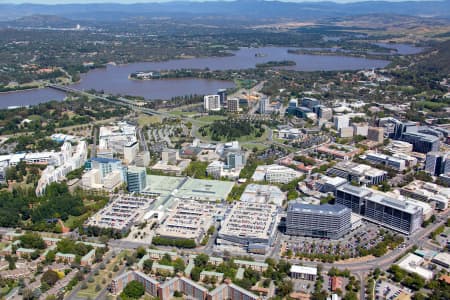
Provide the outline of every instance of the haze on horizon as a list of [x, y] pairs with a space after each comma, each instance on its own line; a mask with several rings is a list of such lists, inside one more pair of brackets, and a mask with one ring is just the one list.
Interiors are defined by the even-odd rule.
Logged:
[[[60, 5], [65, 4], [82, 4], [105, 3], [119, 3], [124, 4], [147, 3], [151, 3], [178, 2], [186, 2], [190, 1], [195, 2], [203, 2], [226, 1], [231, 2], [240, 0], [0, 0], [0, 4], [22, 4], [26, 3], [35, 4], [51, 4], [49, 5], [58, 4]], [[345, 3], [368, 2], [373, 1], [396, 2], [400, 2], [415, 1], [420, 2], [435, 1], [437, 0], [277, 0], [283, 2], [325, 2]]]

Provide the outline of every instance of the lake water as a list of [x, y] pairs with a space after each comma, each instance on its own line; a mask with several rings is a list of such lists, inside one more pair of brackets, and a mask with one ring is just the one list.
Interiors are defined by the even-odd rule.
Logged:
[[[154, 71], [187, 68], [198, 69], [208, 68], [212, 70], [245, 69], [254, 68], [256, 64], [272, 61], [291, 60], [296, 62], [295, 66], [287, 68], [300, 71], [320, 71], [368, 69], [385, 67], [390, 61], [354, 57], [321, 55], [300, 55], [288, 53], [289, 47], [263, 47], [261, 48], [243, 48], [235, 52], [233, 56], [170, 60], [162, 62], [149, 62], [133, 63], [119, 66], [109, 65], [105, 68], [93, 70], [81, 76], [81, 81], [71, 86], [75, 88], [86, 90], [90, 89], [103, 90], [107, 93], [127, 95], [142, 96], [148, 99], [169, 99], [173, 97], [194, 94], [207, 94], [216, 92], [219, 88], [227, 88], [235, 86], [232, 82], [201, 79], [173, 79], [140, 81], [128, 79], [129, 74], [138, 71]], [[0, 94], [0, 108], [21, 105], [31, 105], [52, 100], [61, 100], [65, 97], [64, 93], [47, 88], [41, 89]]]

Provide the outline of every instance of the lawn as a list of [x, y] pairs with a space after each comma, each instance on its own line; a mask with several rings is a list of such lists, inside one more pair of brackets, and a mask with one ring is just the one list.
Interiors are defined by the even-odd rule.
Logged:
[[152, 116], [144, 114], [139, 114], [138, 119], [138, 123], [140, 127], [142, 127], [148, 124], [152, 124], [159, 123], [161, 122], [161, 118], [158, 116]]
[[196, 117], [196, 121], [211, 123], [215, 121], [222, 120], [228, 119], [227, 118], [226, 116], [216, 115], [207, 115], [209, 116], [204, 116], [197, 118]]

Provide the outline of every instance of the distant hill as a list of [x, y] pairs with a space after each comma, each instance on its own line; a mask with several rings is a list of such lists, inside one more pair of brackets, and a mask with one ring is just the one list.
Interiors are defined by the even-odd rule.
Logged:
[[450, 39], [437, 45], [435, 49], [436, 53], [431, 55], [427, 58], [419, 62], [416, 67], [418, 70], [424, 73], [435, 74], [439, 74], [439, 76], [450, 76]]
[[64, 28], [75, 27], [77, 24], [77, 22], [66, 18], [54, 15], [42, 15], [38, 14], [36, 15], [25, 16], [12, 21], [8, 21], [8, 25], [14, 26], [25, 27], [57, 27]]
[[138, 16], [171, 16], [179, 18], [197, 16], [236, 17], [276, 19], [281, 17], [305, 20], [312, 20], [327, 17], [333, 18], [366, 14], [393, 14], [428, 17], [443, 17], [450, 18], [450, 0], [438, 1], [417, 1], [399, 2], [371, 1], [342, 4], [331, 2], [304, 2], [300, 3], [256, 0], [236, 0], [238, 1], [192, 2], [183, 1], [177, 2], [126, 4], [71, 4], [49, 5], [27, 4], [0, 4], [0, 21], [8, 21], [31, 15], [54, 15], [71, 19], [107, 21], [116, 21]]

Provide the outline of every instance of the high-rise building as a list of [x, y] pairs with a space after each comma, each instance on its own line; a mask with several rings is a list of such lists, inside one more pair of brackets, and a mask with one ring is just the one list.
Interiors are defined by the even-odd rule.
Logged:
[[220, 100], [220, 96], [218, 95], [205, 95], [204, 98], [204, 110], [207, 111], [219, 111], [221, 108]]
[[300, 236], [308, 236], [324, 238], [339, 239], [351, 230], [351, 210], [343, 205], [338, 204], [334, 205], [327, 204], [323, 205], [315, 205], [295, 203], [289, 205], [287, 210], [286, 229], [286, 234]]
[[341, 204], [351, 209], [354, 213], [358, 213], [368, 220], [405, 234], [410, 234], [419, 229], [424, 218], [424, 203], [415, 202], [407, 199], [401, 199], [402, 195], [396, 198], [385, 193], [372, 191], [366, 188], [358, 187], [347, 184], [340, 187], [336, 190], [336, 203]]
[[371, 193], [368, 189], [364, 189], [356, 186], [352, 186], [351, 184], [346, 184], [336, 189], [336, 197], [335, 204], [341, 204], [351, 209], [355, 213], [362, 215], [364, 215], [365, 211], [365, 197], [371, 194]]
[[445, 166], [446, 162], [445, 159], [446, 157], [444, 153], [440, 152], [428, 152], [426, 156], [425, 169], [426, 172], [434, 176], [438, 176], [443, 173], [445, 173]]
[[245, 164], [245, 157], [244, 153], [240, 152], [229, 152], [227, 155], [227, 162], [228, 168], [237, 169], [243, 167]]
[[179, 151], [175, 149], [164, 149], [162, 152], [161, 157], [162, 161], [168, 164], [176, 165], [178, 160], [180, 160], [179, 153]]
[[227, 108], [229, 112], [231, 112], [235, 113], [239, 112], [240, 108], [239, 107], [239, 99], [237, 98], [229, 98], [231, 99], [227, 99]]
[[127, 164], [133, 163], [139, 150], [139, 143], [136, 141], [132, 141], [124, 145], [124, 162]]
[[321, 104], [319, 100], [314, 98], [304, 97], [301, 101], [301, 106], [306, 107], [307, 107], [312, 110], [315, 107]]
[[108, 174], [115, 170], [122, 170], [122, 164], [120, 160], [116, 159], [102, 158], [97, 157], [91, 159], [91, 169], [98, 169], [100, 172], [100, 178], [103, 178]]
[[129, 166], [127, 170], [127, 181], [128, 191], [131, 192], [141, 193], [146, 187], [147, 182], [145, 181], [147, 180], [146, 169], [142, 167]]
[[408, 201], [404, 201], [389, 197], [378, 193], [374, 193], [366, 198], [365, 212], [364, 216], [365, 218], [375, 222], [380, 223], [384, 226], [401, 232], [405, 234], [410, 234], [420, 228], [423, 221], [423, 209], [419, 205], [415, 205]]
[[345, 115], [341, 115], [339, 116], [335, 116], [334, 119], [334, 125], [336, 130], [340, 130], [342, 128], [349, 127], [349, 117]]
[[269, 99], [268, 97], [264, 97], [260, 99], [259, 104], [259, 113], [262, 114], [266, 114], [267, 111], [269, 107], [270, 103]]
[[352, 126], [354, 130], [354, 135], [357, 136], [362, 136], [366, 137], [368, 136], [368, 132], [369, 128], [367, 124], [368, 123], [352, 123]]
[[370, 127], [368, 128], [367, 139], [373, 141], [380, 143], [382, 143], [384, 139], [384, 129], [381, 127]]
[[320, 119], [331, 120], [333, 116], [333, 113], [331, 108], [328, 108], [323, 106], [319, 106], [318, 112], [318, 116]]
[[401, 140], [413, 144], [413, 151], [423, 153], [427, 153], [431, 151], [439, 151], [440, 143], [439, 138], [435, 136], [418, 132], [412, 131], [402, 133]]
[[219, 94], [220, 100], [220, 104], [223, 106], [227, 106], [227, 94], [226, 89], [219, 89], [217, 93], [218, 96]]

